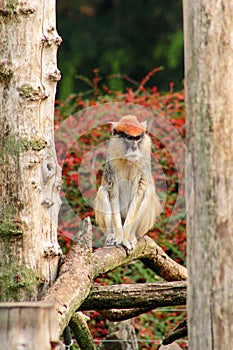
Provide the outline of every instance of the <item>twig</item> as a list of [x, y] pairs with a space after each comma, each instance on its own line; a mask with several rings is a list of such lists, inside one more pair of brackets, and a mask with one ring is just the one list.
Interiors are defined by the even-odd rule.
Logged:
[[165, 336], [162, 342], [163, 345], [167, 345], [172, 343], [177, 340], [185, 337], [188, 335], [187, 320], [188, 319], [185, 319], [176, 326], [170, 333]]

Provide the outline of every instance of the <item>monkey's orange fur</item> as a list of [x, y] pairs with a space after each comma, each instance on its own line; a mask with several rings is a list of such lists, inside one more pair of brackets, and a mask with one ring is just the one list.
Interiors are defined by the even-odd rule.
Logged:
[[129, 116], [122, 117], [120, 121], [116, 124], [115, 123], [115, 128], [117, 131], [118, 132], [123, 132], [129, 135], [134, 136], [140, 135], [142, 132], [146, 131], [146, 127], [145, 123], [139, 123], [136, 117], [132, 115], [127, 115]]

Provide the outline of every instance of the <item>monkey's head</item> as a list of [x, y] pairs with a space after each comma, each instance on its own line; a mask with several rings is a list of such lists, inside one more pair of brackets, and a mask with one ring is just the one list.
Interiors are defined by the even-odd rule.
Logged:
[[142, 157], [141, 145], [145, 136], [146, 128], [146, 122], [140, 123], [134, 115], [127, 115], [122, 117], [119, 122], [113, 123], [113, 135], [115, 135], [122, 140], [124, 146], [125, 152], [123, 157], [131, 161], [136, 161]]

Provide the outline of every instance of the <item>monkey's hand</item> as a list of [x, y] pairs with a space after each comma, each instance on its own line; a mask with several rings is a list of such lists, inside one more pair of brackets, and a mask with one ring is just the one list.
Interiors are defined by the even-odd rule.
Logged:
[[128, 255], [134, 250], [137, 243], [137, 239], [135, 235], [134, 234], [130, 234], [124, 231], [124, 236], [122, 244], [121, 244], [122, 246], [125, 250], [127, 255]]

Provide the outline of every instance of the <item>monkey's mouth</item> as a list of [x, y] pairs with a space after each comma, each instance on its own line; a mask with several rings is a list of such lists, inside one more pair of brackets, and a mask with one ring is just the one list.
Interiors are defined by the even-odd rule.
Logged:
[[124, 158], [131, 161], [135, 161], [139, 160], [142, 156], [143, 155], [139, 152], [134, 152], [131, 151], [127, 152], [124, 156]]

